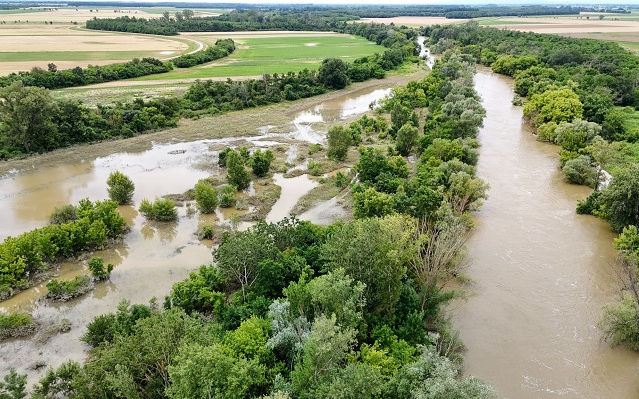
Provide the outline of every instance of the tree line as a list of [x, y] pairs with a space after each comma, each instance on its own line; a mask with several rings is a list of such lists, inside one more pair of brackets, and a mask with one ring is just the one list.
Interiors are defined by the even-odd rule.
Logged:
[[[606, 305], [600, 327], [613, 344], [626, 344], [635, 349], [639, 348], [639, 257], [639, 163], [634, 150], [639, 139], [639, 130], [632, 121], [636, 118], [639, 107], [639, 57], [610, 42], [480, 28], [473, 24], [427, 28], [436, 51], [459, 51], [492, 68], [495, 72], [514, 77], [517, 101], [527, 100], [523, 104], [523, 116], [535, 130], [538, 140], [560, 145], [560, 165], [565, 178], [569, 183], [589, 185], [595, 189], [589, 197], [578, 203], [577, 212], [596, 216], [607, 220], [614, 231], [621, 234], [613, 241], [618, 251], [624, 279], [622, 301]], [[605, 176], [609, 171], [612, 175], [611, 180]]]
[[[36, 152], [43, 152], [76, 144], [132, 136], [143, 132], [176, 126], [179, 117], [196, 117], [203, 114], [213, 114], [313, 96], [335, 89], [341, 89], [351, 82], [384, 77], [386, 71], [394, 69], [408, 60], [416, 60], [417, 49], [414, 40], [418, 32], [411, 29], [391, 30], [381, 23], [350, 28], [365, 37], [376, 40], [388, 48], [384, 53], [358, 58], [351, 65], [339, 59], [326, 59], [317, 71], [304, 70], [297, 73], [292, 72], [280, 75], [266, 75], [261, 79], [238, 81], [228, 80], [224, 82], [200, 81], [194, 83], [182, 97], [158, 98], [148, 100], [136, 99], [130, 102], [105, 105], [99, 105], [95, 108], [86, 107], [78, 101], [54, 100], [48, 90], [38, 87], [29, 87], [18, 81], [0, 90], [0, 160]], [[221, 40], [218, 47], [230, 47], [232, 42]]]
[[118, 63], [101, 66], [89, 66], [85, 68], [77, 67], [70, 69], [58, 70], [56, 65], [52, 63], [48, 64], [48, 71], [35, 66], [30, 72], [24, 71], [0, 77], [0, 87], [6, 87], [20, 80], [23, 86], [35, 86], [53, 90], [62, 88], [82, 86], [169, 72], [176, 66], [180, 68], [187, 68], [228, 56], [235, 50], [235, 45], [232, 39], [221, 39], [216, 41], [215, 45], [209, 47], [205, 50], [192, 54], [187, 54], [177, 57], [170, 61], [163, 62], [154, 58], [136, 58], [126, 63]]

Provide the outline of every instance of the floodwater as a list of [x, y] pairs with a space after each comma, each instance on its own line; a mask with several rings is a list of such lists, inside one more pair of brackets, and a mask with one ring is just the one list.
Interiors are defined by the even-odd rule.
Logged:
[[605, 221], [575, 214], [575, 203], [589, 194], [589, 188], [564, 183], [558, 167], [558, 147], [538, 142], [522, 123], [522, 109], [511, 105], [513, 80], [480, 69], [475, 79], [476, 89], [482, 97], [487, 113], [479, 138], [482, 145], [477, 174], [490, 184], [489, 198], [476, 215], [477, 224], [468, 243], [471, 265], [467, 273], [476, 281], [470, 288], [470, 297], [455, 310], [454, 325], [461, 331], [461, 338], [467, 347], [465, 371], [484, 379], [495, 386], [501, 398], [584, 398], [611, 399], [639, 397], [638, 354], [625, 348], [612, 348], [601, 340], [601, 333], [596, 326], [604, 304], [618, 298], [620, 284], [615, 277], [615, 256], [612, 244], [613, 234]]
[[[265, 148], [279, 146], [289, 147], [288, 158], [294, 162], [298, 157], [298, 142], [325, 143], [325, 124], [338, 121], [366, 112], [370, 103], [385, 96], [391, 90], [369, 88], [356, 91], [302, 111], [284, 128], [265, 126], [256, 132], [247, 132], [247, 136], [186, 142], [150, 143], [147, 150], [127, 153], [115, 153], [105, 157], [88, 158], [78, 163], [62, 163], [49, 167], [38, 167], [38, 157], [33, 158], [32, 167], [13, 171], [0, 178], [0, 240], [45, 225], [49, 214], [56, 207], [88, 198], [93, 201], [107, 197], [106, 180], [111, 171], [120, 170], [134, 181], [136, 188], [133, 200], [136, 206], [123, 206], [118, 209], [132, 228], [121, 243], [112, 248], [94, 253], [115, 266], [110, 281], [100, 283], [87, 295], [65, 303], [51, 303], [42, 299], [46, 294], [45, 284], [33, 287], [0, 304], [0, 310], [15, 310], [29, 312], [47, 328], [30, 339], [13, 339], [0, 342], [0, 376], [5, 375], [12, 366], [20, 373], [26, 373], [31, 384], [49, 367], [55, 367], [69, 359], [81, 361], [89, 354], [89, 347], [79, 340], [89, 322], [97, 315], [114, 311], [120, 300], [127, 299], [134, 303], [147, 303], [154, 296], [160, 305], [174, 282], [184, 279], [201, 265], [212, 262], [211, 243], [199, 241], [195, 233], [204, 225], [229, 227], [232, 214], [242, 211], [224, 209], [210, 215], [201, 215], [193, 205], [179, 207], [179, 220], [175, 222], [148, 222], [135, 210], [142, 199], [184, 192], [193, 187], [199, 179], [221, 173], [216, 163], [219, 150], [227, 146], [243, 146]], [[306, 175], [288, 179], [276, 173], [273, 183], [282, 186], [281, 197], [266, 218], [270, 221], [276, 221], [286, 216], [301, 197], [318, 184]], [[85, 259], [61, 264], [59, 277], [64, 279], [87, 273], [84, 263], [90, 254], [85, 254]], [[308, 219], [323, 222], [333, 214], [319, 205]], [[71, 330], [65, 334], [50, 330], [66, 320], [71, 324]], [[250, 224], [243, 221], [236, 228], [246, 229]], [[260, 186], [246, 191], [259, 192]]]

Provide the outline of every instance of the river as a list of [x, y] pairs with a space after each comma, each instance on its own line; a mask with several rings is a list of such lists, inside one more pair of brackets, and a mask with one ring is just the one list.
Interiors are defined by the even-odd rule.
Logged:
[[484, 379], [497, 388], [500, 398], [581, 398], [614, 399], [639, 397], [638, 366], [639, 354], [622, 347], [612, 348], [601, 340], [601, 333], [595, 326], [601, 315], [602, 305], [618, 298], [620, 284], [615, 277], [615, 257], [612, 242], [614, 236], [607, 223], [593, 217], [574, 214], [576, 202], [589, 194], [589, 188], [564, 183], [558, 167], [558, 147], [536, 141], [522, 122], [522, 109], [512, 105], [512, 80], [481, 69], [476, 76], [475, 85], [488, 112], [478, 138], [482, 144], [477, 174], [490, 184], [489, 197], [476, 216], [476, 226], [468, 243], [471, 264], [467, 273], [476, 281], [469, 289], [469, 298], [456, 306], [454, 321], [466, 346], [466, 372]]

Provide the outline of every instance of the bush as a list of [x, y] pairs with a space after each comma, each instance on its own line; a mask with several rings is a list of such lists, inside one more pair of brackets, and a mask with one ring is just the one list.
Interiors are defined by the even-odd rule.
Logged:
[[198, 207], [202, 213], [208, 214], [214, 212], [218, 204], [217, 191], [208, 181], [204, 180], [200, 180], [195, 186], [194, 190], [194, 194]]
[[244, 161], [240, 153], [233, 150], [227, 153], [226, 160], [226, 164], [228, 171], [227, 178], [228, 184], [235, 186], [239, 190], [243, 190], [249, 187], [251, 180], [250, 174], [249, 174], [244, 165]]
[[159, 221], [173, 221], [177, 219], [178, 215], [175, 202], [169, 199], [161, 198], [157, 198], [153, 203], [147, 199], [143, 199], [140, 205], [139, 210], [147, 219]]
[[230, 185], [224, 185], [220, 190], [220, 194], [219, 203], [220, 207], [225, 208], [233, 207], [236, 202], [236, 197], [237, 187]]
[[59, 301], [66, 301], [82, 295], [90, 291], [93, 287], [93, 285], [90, 277], [86, 275], [80, 275], [82, 276], [77, 276], [72, 280], [60, 280], [54, 279], [47, 283], [46, 287], [48, 290], [47, 298]]
[[[0, 313], [0, 340], [27, 336], [35, 332], [36, 328], [36, 324], [30, 315], [22, 313], [7, 313], [9, 314]], [[2, 398], [1, 391], [0, 389], [0, 398]]]
[[582, 214], [591, 215], [599, 209], [600, 205], [600, 198], [602, 193], [599, 191], [593, 191], [585, 200], [579, 201], [576, 210], [576, 214]]
[[606, 339], [610, 339], [613, 346], [621, 344], [625, 344], [634, 350], [639, 350], [639, 303], [636, 302], [630, 293], [626, 292], [620, 302], [616, 303], [611, 303], [604, 306], [604, 315], [598, 326], [603, 332]]
[[587, 156], [582, 155], [574, 159], [568, 160], [562, 168], [563, 175], [566, 181], [572, 184], [586, 185], [590, 187], [594, 187], [596, 180], [596, 170], [591, 164], [591, 159]]
[[128, 176], [119, 171], [114, 171], [109, 176], [107, 180], [109, 198], [121, 205], [131, 203], [133, 196], [135, 185]]
[[254, 174], [259, 177], [263, 177], [269, 172], [271, 162], [275, 159], [273, 153], [269, 150], [262, 152], [259, 148], [253, 154], [251, 166]]
[[327, 134], [328, 145], [327, 156], [331, 159], [338, 161], [342, 161], [346, 159], [349, 147], [352, 143], [352, 137], [349, 131], [343, 126], [335, 126], [330, 128]]
[[199, 235], [200, 237], [200, 239], [213, 239], [214, 235], [214, 230], [213, 226], [210, 226], [206, 225], [208, 226], [203, 226], [201, 231]]
[[108, 264], [105, 270], [104, 263], [102, 258], [98, 257], [92, 257], [87, 263], [88, 268], [96, 281], [100, 281], [105, 280], [109, 278], [114, 266], [113, 264]]
[[56, 207], [49, 216], [49, 223], [58, 225], [61, 224], [76, 220], [77, 216], [76, 207], [70, 204], [59, 207]]

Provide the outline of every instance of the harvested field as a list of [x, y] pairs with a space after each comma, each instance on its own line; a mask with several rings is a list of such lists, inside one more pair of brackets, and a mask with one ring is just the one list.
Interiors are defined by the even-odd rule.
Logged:
[[601, 20], [593, 18], [587, 19], [589, 16], [575, 16], [568, 17], [531, 17], [517, 18], [513, 17], [494, 19], [490, 19], [487, 24], [498, 28], [530, 32], [566, 35], [598, 33], [639, 33], [639, 21], [629, 20], [606, 20], [606, 16]]
[[88, 8], [60, 8], [50, 11], [40, 8], [32, 8], [25, 10], [8, 10], [9, 12], [0, 14], [0, 21], [5, 21], [9, 24], [15, 21], [34, 23], [54, 22], [69, 23], [75, 21], [81, 24], [94, 17], [105, 18], [114, 18], [126, 15], [148, 18], [157, 17], [157, 14], [151, 14], [139, 9], [118, 9], [118, 12], [114, 12], [115, 8]]
[[50, 25], [28, 24], [18, 25], [6, 24], [0, 26], [0, 75], [6, 75], [13, 72], [27, 71], [34, 67], [47, 68], [48, 63], [54, 63], [60, 69], [73, 68], [77, 66], [100, 65], [129, 61], [134, 58], [152, 57], [164, 60], [204, 46], [188, 38], [179, 38], [82, 30], [72, 25]]

